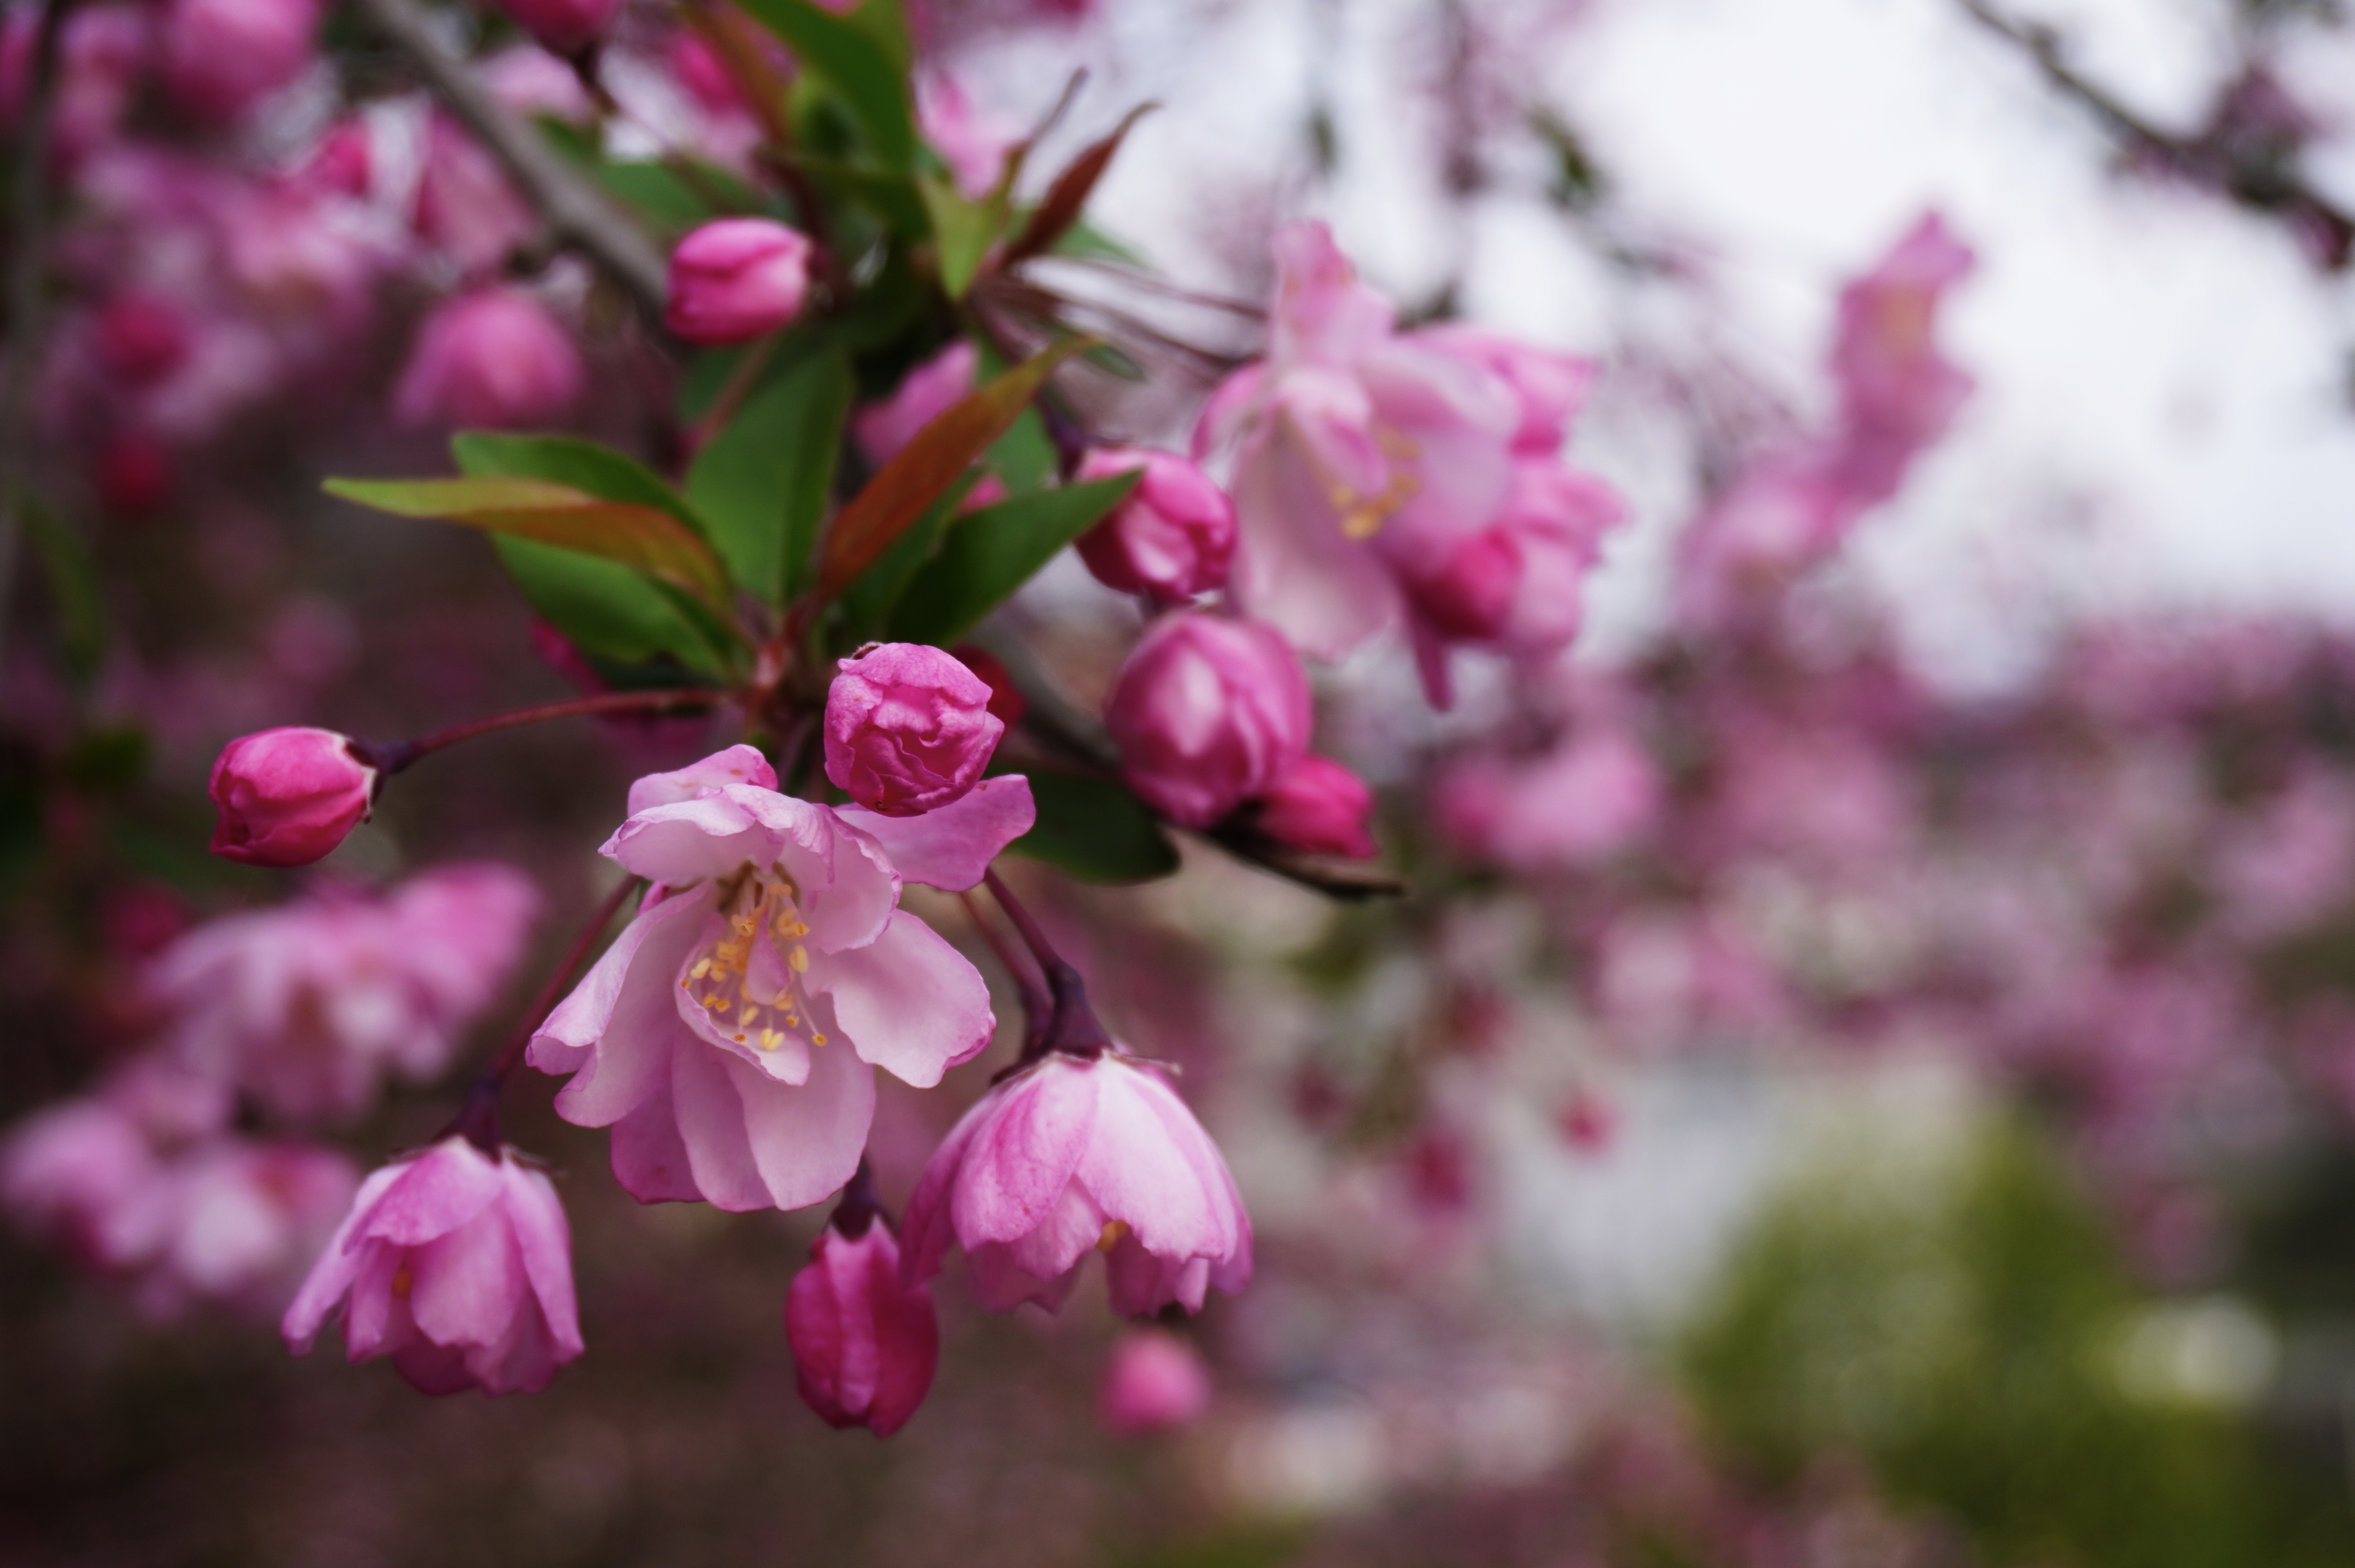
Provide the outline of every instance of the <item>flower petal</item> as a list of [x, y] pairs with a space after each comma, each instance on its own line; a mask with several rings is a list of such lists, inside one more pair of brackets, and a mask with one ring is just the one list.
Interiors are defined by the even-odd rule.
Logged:
[[[557, 1113], [578, 1126], [612, 1125], [657, 1091], [672, 1050], [692, 1040], [679, 1018], [675, 976], [685, 956], [699, 941], [711, 916], [703, 899], [669, 900], [638, 917], [623, 933], [623, 942], [636, 938], [613, 997], [599, 1021], [593, 999], [570, 1018], [571, 998], [544, 1025], [542, 1034], [579, 1035], [594, 1024], [597, 1031], [587, 1039], [594, 1049], [587, 1062], [555, 1097]], [[574, 997], [580, 998], [598, 978], [594, 973]]]
[[741, 1119], [768, 1199], [778, 1209], [793, 1210], [818, 1202], [842, 1187], [856, 1171], [872, 1120], [875, 1094], [872, 1069], [838, 1045], [814, 1051], [809, 1082], [799, 1087], [776, 1083], [737, 1058], [719, 1058], [741, 1104]]
[[552, 1183], [545, 1173], [509, 1158], [504, 1165], [506, 1206], [526, 1276], [536, 1297], [559, 1360], [568, 1360], [582, 1353], [583, 1344], [578, 1320], [568, 1218]]
[[838, 816], [875, 837], [882, 846], [900, 879], [948, 891], [964, 891], [979, 883], [995, 857], [1035, 825], [1036, 808], [1027, 777], [1012, 775], [986, 779], [956, 801], [914, 816], [889, 817], [858, 806], [837, 807]]
[[702, 1194], [694, 1179], [691, 1162], [679, 1129], [671, 1092], [671, 1077], [666, 1062], [655, 1093], [613, 1126], [610, 1142], [610, 1164], [616, 1180], [641, 1203], [700, 1200]]
[[999, 1087], [997, 1113], [977, 1129], [963, 1160], [950, 1203], [957, 1237], [968, 1252], [984, 1242], [1013, 1242], [1038, 1227], [1058, 1203], [1087, 1147], [1096, 1114], [1096, 1065], [1057, 1055]]
[[726, 875], [746, 862], [764, 867], [778, 857], [778, 834], [745, 796], [770, 794], [737, 784], [712, 795], [655, 806], [631, 816], [599, 850], [635, 874], [674, 887]]
[[514, 1237], [502, 1204], [486, 1204], [469, 1222], [410, 1253], [411, 1284], [408, 1301], [412, 1319], [427, 1339], [442, 1345], [493, 1345], [505, 1338], [518, 1309], [524, 1306], [527, 1284]]
[[896, 910], [880, 936], [869, 944], [815, 959], [805, 982], [809, 991], [829, 999], [838, 1026], [858, 1055], [919, 1088], [937, 1085], [946, 1070], [986, 1050], [996, 1029], [986, 982], [968, 960], [917, 916]]
[[673, 1051], [671, 1090], [678, 1133], [687, 1151], [696, 1186], [705, 1199], [724, 1211], [741, 1212], [773, 1207], [773, 1199], [757, 1166], [747, 1133], [745, 1109], [728, 1068], [734, 1060], [698, 1043]]
[[359, 1227], [359, 1234], [403, 1247], [418, 1246], [460, 1229], [497, 1196], [500, 1185], [496, 1166], [461, 1136], [447, 1137], [405, 1167]]
[[371, 1173], [360, 1186], [350, 1209], [314, 1265], [282, 1318], [281, 1332], [291, 1352], [305, 1356], [313, 1347], [327, 1316], [347, 1293], [362, 1265], [364, 1248], [354, 1244], [358, 1224], [405, 1168], [391, 1164]]
[[628, 814], [633, 816], [655, 807], [689, 800], [731, 784], [745, 784], [773, 791], [778, 784], [772, 766], [757, 748], [739, 742], [676, 772], [645, 775], [632, 784], [627, 799]]

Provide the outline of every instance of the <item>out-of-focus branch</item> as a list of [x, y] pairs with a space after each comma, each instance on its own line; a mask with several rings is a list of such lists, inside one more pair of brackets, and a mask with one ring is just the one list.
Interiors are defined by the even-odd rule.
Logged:
[[376, 27], [415, 65], [437, 97], [493, 154], [559, 243], [585, 253], [630, 294], [651, 324], [661, 321], [666, 294], [665, 261], [645, 235], [539, 138], [528, 125], [506, 111], [456, 55], [442, 44], [414, 0], [358, 0], [359, 7]]
[[2028, 55], [2050, 86], [2087, 111], [2127, 154], [2228, 197], [2238, 205], [2281, 218], [2294, 225], [2328, 270], [2344, 271], [2355, 258], [2355, 219], [2314, 187], [2281, 157], [2250, 155], [2218, 126], [2193, 136], [2176, 135], [2150, 123], [2069, 63], [2063, 37], [2051, 26], [2007, 15], [1988, 0], [1956, 0], [1968, 16]]
[[12, 177], [13, 202], [6, 274], [6, 337], [5, 360], [0, 360], [0, 656], [4, 658], [24, 513], [28, 499], [33, 389], [39, 369], [48, 215], [47, 165], [62, 30], [74, 0], [45, 0], [36, 27]]

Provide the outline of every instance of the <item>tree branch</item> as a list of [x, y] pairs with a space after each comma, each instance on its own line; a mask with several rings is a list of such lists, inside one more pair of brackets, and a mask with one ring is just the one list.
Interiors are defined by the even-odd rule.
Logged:
[[525, 123], [508, 112], [468, 69], [466, 63], [440, 42], [415, 0], [358, 0], [359, 8], [381, 34], [411, 60], [438, 98], [490, 151], [560, 243], [582, 252], [628, 292], [650, 323], [660, 323], [666, 300], [666, 261], [648, 238]]

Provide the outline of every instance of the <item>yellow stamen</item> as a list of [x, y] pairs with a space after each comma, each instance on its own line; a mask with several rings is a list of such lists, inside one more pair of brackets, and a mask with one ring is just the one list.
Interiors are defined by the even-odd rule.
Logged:
[[806, 948], [797, 945], [792, 949], [789, 958], [790, 966], [796, 973], [805, 973], [811, 965]]
[[1120, 1241], [1131, 1233], [1131, 1228], [1124, 1221], [1114, 1220], [1104, 1224], [1096, 1246], [1098, 1251], [1108, 1254], [1117, 1245]]

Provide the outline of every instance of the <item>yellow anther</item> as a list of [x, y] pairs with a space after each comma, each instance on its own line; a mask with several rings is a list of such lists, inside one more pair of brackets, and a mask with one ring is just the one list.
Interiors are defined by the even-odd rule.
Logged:
[[1118, 1243], [1131, 1232], [1131, 1228], [1124, 1221], [1114, 1220], [1106, 1222], [1103, 1229], [1096, 1245], [1098, 1251], [1108, 1254], [1116, 1246]]
[[814, 1033], [811, 1037], [812, 1043], [815, 1046], [822, 1047], [827, 1043], [827, 1037], [822, 1033]]
[[413, 1270], [405, 1263], [398, 1267], [391, 1282], [391, 1291], [395, 1297], [404, 1300], [410, 1298], [414, 1284]]
[[761, 1050], [773, 1052], [780, 1047], [785, 1037], [782, 1032], [773, 1029], [764, 1029], [760, 1034], [758, 1042]]
[[690, 979], [703, 979], [709, 972], [712, 966], [712, 959], [708, 956], [698, 960], [690, 972]]
[[796, 973], [805, 973], [810, 967], [810, 959], [805, 948], [796, 944], [791, 951], [789, 957], [790, 967]]

